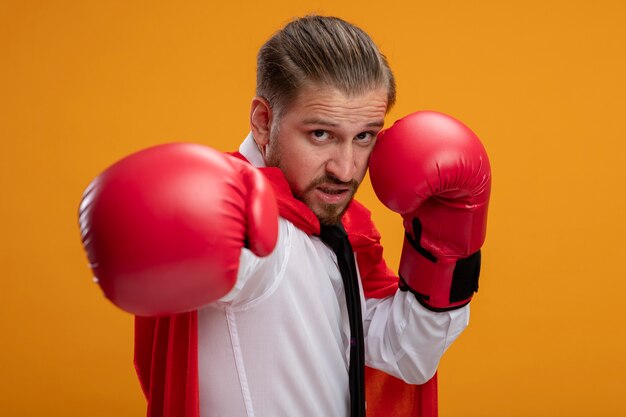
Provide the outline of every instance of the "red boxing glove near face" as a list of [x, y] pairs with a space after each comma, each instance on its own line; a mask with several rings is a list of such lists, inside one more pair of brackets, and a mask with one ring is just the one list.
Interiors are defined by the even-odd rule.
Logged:
[[199, 308], [227, 294], [235, 284], [241, 248], [247, 247], [260, 256], [268, 255], [275, 246], [278, 230], [278, 212], [274, 194], [269, 183], [257, 169], [242, 161], [204, 146], [180, 143], [156, 146], [133, 154], [114, 164], [93, 181], [84, 193], [80, 208], [80, 225], [83, 243], [94, 274], [106, 297], [123, 310], [139, 315], [153, 316], [179, 313]]
[[449, 116], [435, 112], [424, 111], [410, 114], [379, 134], [376, 144], [370, 158], [369, 169], [372, 185], [378, 197], [387, 207], [403, 216], [406, 233], [400, 264], [401, 289], [410, 290], [425, 307], [435, 311], [443, 311], [458, 308], [468, 303], [477, 289], [480, 266], [480, 249], [485, 239], [488, 201], [490, 193], [491, 173], [487, 154], [478, 137], [466, 126]]

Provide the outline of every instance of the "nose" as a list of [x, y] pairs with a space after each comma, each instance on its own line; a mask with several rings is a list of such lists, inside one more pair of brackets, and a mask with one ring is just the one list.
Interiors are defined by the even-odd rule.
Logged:
[[339, 142], [334, 148], [331, 156], [326, 165], [326, 170], [328, 174], [330, 174], [342, 182], [348, 182], [353, 180], [356, 170], [356, 162], [354, 156], [352, 141]]

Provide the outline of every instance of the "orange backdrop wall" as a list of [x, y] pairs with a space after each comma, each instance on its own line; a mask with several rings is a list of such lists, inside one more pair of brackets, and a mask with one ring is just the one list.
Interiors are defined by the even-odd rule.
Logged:
[[[132, 317], [111, 306], [93, 283], [79, 239], [76, 214], [82, 191], [92, 178], [114, 161], [138, 149], [168, 141], [192, 141], [231, 151], [247, 133], [249, 104], [254, 92], [255, 53], [264, 39], [293, 17], [311, 12], [338, 15], [367, 29], [388, 57], [398, 79], [398, 101], [386, 123], [418, 109], [442, 110], [466, 122], [483, 140], [492, 158], [494, 185], [480, 291], [473, 302], [471, 325], [444, 357], [440, 370], [440, 416], [625, 416], [626, 356], [625, 308], [626, 198], [626, 54], [625, 3], [620, 1], [403, 1], [365, 2], [361, 0], [232, 2], [78, 1], [1, 1], [0, 6], [0, 139], [1, 222], [0, 413], [6, 416], [137, 416], [145, 414], [145, 404], [132, 367]], [[380, 205], [366, 182], [359, 197], [371, 207], [383, 235], [389, 263], [397, 266], [402, 238], [400, 219]]]

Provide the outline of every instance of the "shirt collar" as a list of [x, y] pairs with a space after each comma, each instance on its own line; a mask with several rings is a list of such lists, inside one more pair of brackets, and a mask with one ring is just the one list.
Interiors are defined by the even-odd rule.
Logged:
[[266, 167], [266, 165], [262, 155], [253, 137], [252, 132], [250, 132], [241, 144], [239, 148], [239, 152], [254, 166], [259, 168]]

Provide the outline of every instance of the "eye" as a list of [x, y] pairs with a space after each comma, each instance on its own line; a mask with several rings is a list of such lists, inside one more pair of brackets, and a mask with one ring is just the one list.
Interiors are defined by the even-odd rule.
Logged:
[[368, 144], [372, 141], [375, 136], [375, 132], [362, 132], [358, 134], [357, 134], [354, 139], [355, 141], [361, 144]]
[[329, 134], [326, 130], [316, 129], [318, 130], [314, 130], [310, 133], [312, 138], [316, 141], [320, 142], [323, 141], [327, 140], [329, 138]]

